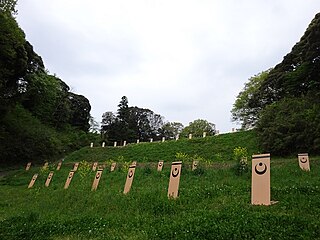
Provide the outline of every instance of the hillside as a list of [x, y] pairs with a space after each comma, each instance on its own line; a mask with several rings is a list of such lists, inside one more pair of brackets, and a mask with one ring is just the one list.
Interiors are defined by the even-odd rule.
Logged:
[[242, 131], [244, 132], [239, 132], [224, 134], [203, 138], [183, 139], [160, 142], [132, 144], [128, 144], [124, 147], [107, 147], [103, 148], [100, 146], [91, 148], [88, 146], [74, 152], [65, 158], [65, 162], [76, 162], [86, 160], [84, 161], [92, 162], [97, 161], [102, 162], [110, 160], [116, 161], [121, 157], [123, 161], [132, 162], [130, 161], [147, 162], [155, 162], [159, 160], [171, 161], [175, 160], [176, 153], [181, 153], [186, 154], [191, 157], [197, 156], [202, 158], [208, 162], [220, 162], [232, 160], [233, 149], [237, 147], [246, 147], [249, 155], [260, 152], [258, 143], [255, 131]]

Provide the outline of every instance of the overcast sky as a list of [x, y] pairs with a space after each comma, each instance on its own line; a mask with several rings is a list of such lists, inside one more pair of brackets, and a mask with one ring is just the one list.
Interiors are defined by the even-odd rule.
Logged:
[[231, 110], [236, 97], [250, 77], [279, 63], [301, 37], [316, 13], [320, 11], [320, 0], [314, 0], [111, 0], [95, 0], [91, 1], [75, 0], [19, 0], [17, 21], [35, 50], [42, 58], [48, 70], [59, 77], [70, 86], [72, 91], [88, 98], [92, 107], [91, 114], [99, 123], [103, 113], [107, 111], [116, 111], [122, 96], [127, 96], [130, 106], [148, 108], [165, 117], [165, 121], [176, 121], [187, 125], [195, 119], [204, 119], [216, 124], [220, 132], [227, 132], [237, 125], [231, 122]]

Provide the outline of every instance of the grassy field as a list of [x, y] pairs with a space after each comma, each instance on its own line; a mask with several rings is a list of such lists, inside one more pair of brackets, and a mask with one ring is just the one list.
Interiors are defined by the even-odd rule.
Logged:
[[[67, 157], [64, 162], [60, 171], [55, 171], [55, 164], [50, 164], [48, 170], [43, 170], [38, 166], [32, 166], [29, 171], [25, 171], [25, 166], [0, 172], [0, 239], [152, 239], [320, 239], [320, 157], [311, 156], [311, 172], [305, 172], [299, 169], [297, 157], [283, 159], [271, 157], [271, 200], [280, 201], [273, 206], [254, 206], [250, 205], [251, 191], [251, 172], [249, 171], [240, 176], [236, 174], [232, 157], [233, 148], [239, 146], [248, 148], [249, 154], [258, 152], [253, 132], [228, 134], [205, 139], [183, 140], [176, 142], [134, 144], [120, 148], [84, 148]], [[183, 163], [178, 200], [168, 200], [167, 195], [171, 162], [175, 160], [176, 152], [182, 152], [190, 156], [197, 155], [208, 161], [201, 161], [198, 171], [191, 171], [190, 160]], [[127, 195], [123, 194], [128, 164], [132, 159], [138, 162], [131, 191]], [[90, 191], [95, 174], [90, 168], [90, 163], [97, 161], [107, 165], [103, 172], [97, 191]], [[81, 164], [68, 189], [63, 188], [69, 172], [73, 166], [72, 162], [88, 160]], [[110, 172], [110, 159], [122, 160], [115, 172]], [[158, 159], [166, 160], [162, 173], [155, 171]], [[50, 170], [55, 172], [49, 188], [44, 184]], [[33, 188], [29, 189], [27, 187], [32, 177], [36, 172], [39, 176]]]
[[98, 147], [90, 148], [89, 146], [81, 149], [71, 154], [65, 158], [65, 162], [75, 162], [85, 160], [90, 162], [99, 161], [107, 161], [111, 159], [115, 161], [120, 155], [126, 161], [133, 162], [131, 161], [146, 162], [155, 162], [159, 160], [171, 161], [175, 159], [175, 155], [180, 152], [188, 155], [191, 157], [197, 155], [210, 162], [227, 162], [232, 160], [233, 149], [236, 147], [246, 147], [249, 155], [260, 152], [259, 145], [254, 131], [247, 131], [245, 132], [239, 132], [228, 134], [223, 134], [216, 136], [203, 138], [183, 139], [161, 142], [130, 144], [124, 147], [104, 147], [106, 148]]

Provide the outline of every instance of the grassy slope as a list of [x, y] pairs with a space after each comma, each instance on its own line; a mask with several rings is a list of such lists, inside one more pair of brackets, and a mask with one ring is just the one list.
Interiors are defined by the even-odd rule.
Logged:
[[85, 160], [91, 162], [96, 161], [100, 161], [102, 162], [111, 159], [115, 160], [120, 156], [124, 157], [125, 161], [152, 162], [160, 160], [173, 161], [175, 158], [176, 153], [180, 152], [185, 153], [191, 156], [196, 155], [200, 156], [212, 162], [219, 161], [228, 161], [232, 159], [233, 149], [240, 146], [248, 149], [249, 155], [259, 152], [258, 142], [257, 141], [255, 131], [248, 131], [246, 132], [240, 132], [228, 134], [224, 134], [216, 136], [203, 138], [195, 138], [190, 140], [186, 139], [175, 140], [163, 142], [144, 143], [134, 144], [130, 144], [125, 147], [104, 147], [106, 148], [98, 147], [94, 148], [86, 147], [69, 155], [65, 160], [73, 162]]
[[[167, 196], [170, 168], [170, 162], [165, 162], [163, 173], [156, 172], [156, 163], [151, 163], [138, 166], [131, 191], [127, 196], [122, 194], [126, 176], [126, 172], [119, 169], [112, 173], [105, 168], [97, 192], [91, 192], [91, 185], [94, 178], [94, 172], [86, 172], [80, 167], [76, 173], [68, 190], [62, 189], [72, 165], [63, 164], [61, 171], [55, 171], [51, 185], [47, 188], [43, 185], [49, 171], [41, 171], [38, 167], [33, 167], [27, 173], [22, 167], [17, 170], [11, 171], [0, 178], [0, 239], [188, 239], [319, 239], [320, 233], [320, 186], [320, 158], [311, 157], [311, 172], [303, 172], [298, 168], [297, 158], [271, 160], [271, 190], [272, 200], [279, 200], [277, 204], [268, 207], [262, 206], [250, 206], [251, 172], [237, 177], [230, 167], [215, 168], [203, 168], [204, 172], [198, 171], [196, 175], [185, 165], [182, 171], [180, 187], [180, 197], [176, 200], [168, 200]], [[33, 173], [41, 173], [33, 189], [26, 189]], [[88, 149], [94, 151], [107, 151], [104, 149]]]

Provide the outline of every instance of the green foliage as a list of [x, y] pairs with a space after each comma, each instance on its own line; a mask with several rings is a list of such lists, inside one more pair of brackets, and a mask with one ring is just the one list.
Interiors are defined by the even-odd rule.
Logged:
[[70, 169], [63, 167], [60, 171], [56, 171], [49, 187], [44, 186], [46, 176], [39, 176], [32, 189], [26, 189], [33, 174], [40, 169], [35, 168], [27, 172], [23, 169], [7, 172], [0, 177], [0, 190], [1, 194], [0, 211], [0, 239], [12, 240], [19, 239], [136, 239], [274, 239], [318, 239], [320, 235], [320, 185], [320, 157], [312, 157], [312, 171], [307, 173], [299, 169], [296, 158], [290, 159], [279, 159], [271, 163], [271, 199], [280, 201], [271, 207], [250, 205], [251, 178], [246, 175], [236, 177], [230, 167], [220, 164], [213, 168], [205, 168], [205, 174], [199, 176], [191, 172], [182, 171], [179, 189], [179, 198], [175, 201], [169, 201], [167, 196], [170, 168], [165, 165], [163, 170], [164, 174], [160, 175], [154, 170], [149, 174], [144, 174], [145, 168], [137, 166], [135, 177], [130, 194], [126, 195], [122, 193], [127, 173], [118, 171], [110, 173], [103, 172], [97, 191], [90, 191], [94, 175], [93, 171], [85, 180], [86, 184], [80, 187], [81, 181], [80, 176], [76, 172], [68, 190], [62, 189]]
[[92, 148], [86, 147], [74, 152], [67, 157], [65, 161], [75, 162], [84, 159], [88, 161], [100, 161], [104, 159], [110, 159], [115, 160], [119, 156], [123, 156], [126, 161], [130, 161], [145, 162], [149, 161], [156, 162], [162, 160], [171, 162], [180, 159], [176, 157], [177, 153], [181, 153], [181, 160], [185, 161], [182, 155], [186, 155], [187, 160], [190, 164], [195, 155], [204, 159], [201, 161], [205, 163], [222, 162], [229, 162], [233, 160], [233, 149], [238, 146], [242, 146], [247, 148], [250, 155], [261, 151], [259, 147], [259, 143], [255, 131], [251, 130], [252, 131], [242, 131], [234, 133], [217, 135], [204, 138], [195, 138], [191, 140], [184, 139], [160, 142], [133, 144], [129, 144], [125, 147], [118, 147]]
[[257, 129], [259, 133], [259, 137], [264, 151], [279, 155], [296, 154], [302, 152], [319, 153], [320, 151], [320, 104], [316, 101], [305, 98], [286, 98], [279, 102], [270, 105], [263, 111], [261, 119], [258, 124]]
[[79, 174], [81, 181], [85, 181], [83, 180], [85, 179], [89, 176], [92, 171], [92, 164], [84, 160], [80, 162], [79, 161], [78, 171], [77, 169], [77, 174]]
[[123, 96], [118, 106], [119, 108], [116, 115], [109, 111], [104, 113], [102, 116], [101, 132], [103, 136], [104, 140], [108, 141], [110, 146], [115, 141], [121, 141], [134, 142], [138, 139], [141, 141], [146, 141], [153, 137], [154, 140], [159, 139], [161, 129], [163, 122], [163, 118], [161, 115], [157, 114], [150, 110], [137, 107], [128, 107], [128, 100], [126, 96]]
[[16, 7], [17, 1], [18, 0], [0, 0], [0, 12], [2, 12], [10, 15], [13, 14], [11, 15], [16, 15], [17, 13], [17, 11], [15, 7]]
[[270, 70], [252, 78], [243, 91], [239, 94], [232, 110], [233, 119], [241, 121], [243, 128], [257, 127], [263, 149], [274, 154], [284, 155], [296, 153], [300, 151], [307, 152], [305, 151], [320, 153], [319, 144], [320, 140], [318, 132], [319, 132], [320, 120], [318, 112], [320, 88], [320, 30], [320, 13], [318, 13], [310, 24], [299, 42], [294, 45], [290, 53], [283, 57], [283, 61]]
[[248, 156], [248, 152], [246, 148], [244, 147], [235, 147], [233, 151], [233, 158], [236, 163], [235, 169], [236, 167], [236, 173], [237, 175], [241, 175], [247, 172], [248, 172], [248, 160], [247, 162]]
[[69, 92], [69, 87], [60, 79], [55, 76], [49, 75], [44, 66], [42, 59], [34, 52], [31, 44], [25, 40], [25, 35], [11, 14], [15, 9], [16, 1], [12, 0], [0, 0], [0, 37], [0, 144], [1, 156], [0, 163], [13, 163], [31, 161], [40, 161], [47, 158], [54, 158], [65, 154], [70, 151], [89, 144], [90, 140], [95, 140], [97, 134], [87, 134], [89, 129], [90, 107], [89, 101], [83, 96]]
[[182, 130], [180, 135], [186, 137], [190, 134], [194, 135], [192, 136], [195, 137], [201, 137], [203, 136], [203, 132], [206, 132], [208, 137], [215, 134], [215, 124], [211, 123], [206, 120], [201, 119], [197, 119], [192, 122], [190, 122], [188, 126], [187, 126]]
[[250, 78], [249, 82], [245, 83], [245, 87], [238, 95], [231, 111], [232, 115], [232, 120], [236, 122], [240, 122], [243, 129], [249, 129], [253, 127], [258, 119], [258, 114], [260, 109], [255, 107], [252, 103], [252, 98], [257, 94], [262, 83], [268, 77], [269, 73], [272, 69], [269, 69], [258, 74]]

